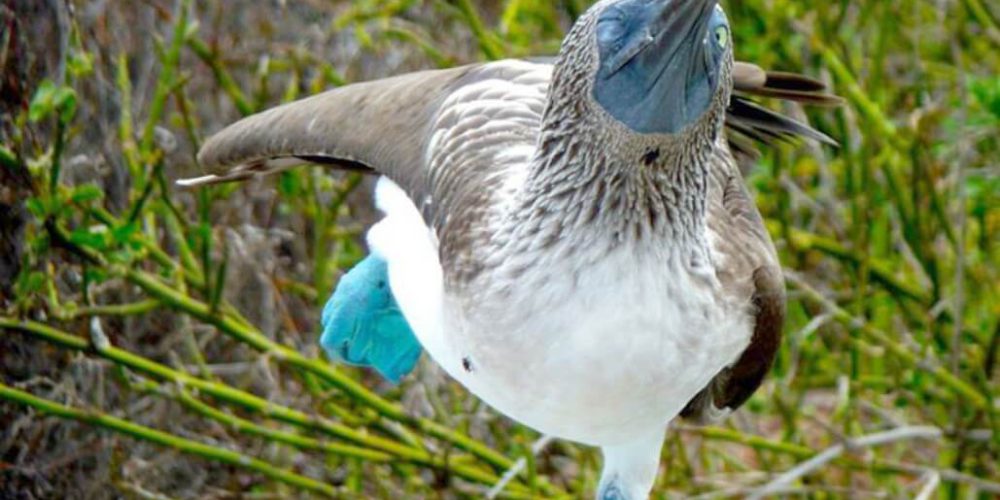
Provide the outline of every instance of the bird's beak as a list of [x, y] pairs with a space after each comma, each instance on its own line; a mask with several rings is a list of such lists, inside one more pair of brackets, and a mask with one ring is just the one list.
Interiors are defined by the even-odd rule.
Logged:
[[718, 0], [660, 0], [654, 3], [659, 6], [659, 10], [657, 19], [653, 26], [654, 36], [675, 42], [666, 42], [671, 46], [677, 47], [701, 43], [706, 34], [709, 19], [712, 12], [718, 3]]
[[718, 84], [718, 67], [707, 62], [706, 36], [717, 0], [652, 0], [642, 6], [641, 17], [648, 20], [636, 37], [631, 37], [623, 49], [602, 62], [599, 78], [606, 81], [596, 88], [598, 100], [619, 119], [640, 132], [676, 133], [702, 116], [708, 108]]
[[655, 59], [665, 62], [681, 59], [698, 48], [706, 33], [709, 17], [718, 0], [655, 0], [643, 6], [641, 16], [651, 20], [642, 29], [641, 35], [629, 41], [626, 47], [605, 63], [607, 74], [614, 74], [638, 58]]

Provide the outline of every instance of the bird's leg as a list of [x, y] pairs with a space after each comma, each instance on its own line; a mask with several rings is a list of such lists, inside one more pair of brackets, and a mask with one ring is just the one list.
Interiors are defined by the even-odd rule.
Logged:
[[664, 431], [660, 430], [642, 438], [618, 445], [602, 447], [604, 462], [600, 484], [597, 495], [597, 500], [646, 500], [657, 476]]

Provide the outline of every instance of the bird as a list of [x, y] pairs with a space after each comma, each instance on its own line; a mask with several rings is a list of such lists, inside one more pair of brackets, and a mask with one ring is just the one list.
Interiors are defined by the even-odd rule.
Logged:
[[757, 104], [755, 95], [828, 106], [840, 102], [821, 82], [799, 74], [766, 71], [755, 64], [735, 61], [729, 19], [717, 0], [600, 0], [574, 21], [555, 58], [511, 59], [411, 73], [343, 86], [245, 118], [211, 136], [197, 156], [207, 175], [179, 181], [184, 187], [243, 180], [309, 163], [378, 175], [373, 198], [383, 217], [366, 233], [370, 254], [341, 278], [323, 312], [321, 343], [332, 359], [372, 367], [391, 381], [400, 381], [424, 352], [464, 387], [501, 413], [544, 434], [601, 448], [604, 462], [595, 497], [601, 500], [638, 500], [649, 496], [658, 472], [662, 443], [669, 423], [678, 417], [714, 422], [743, 404], [762, 382], [780, 345], [785, 307], [784, 281], [775, 248], [743, 179], [741, 167], [755, 158], [757, 144], [801, 138], [836, 144], [827, 134]]

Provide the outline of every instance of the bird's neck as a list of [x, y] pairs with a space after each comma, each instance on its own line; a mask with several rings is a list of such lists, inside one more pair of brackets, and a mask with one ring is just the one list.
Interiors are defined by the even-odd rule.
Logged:
[[[554, 126], [544, 127], [518, 208], [518, 223], [522, 225], [522, 234], [551, 239], [571, 234], [586, 234], [617, 243], [671, 243], [682, 246], [703, 244], [708, 178], [711, 161], [711, 140], [691, 136], [673, 138], [638, 136], [605, 124], [593, 124], [577, 117], [572, 120], [556, 120]], [[564, 128], [558, 124], [572, 124], [572, 128]]]

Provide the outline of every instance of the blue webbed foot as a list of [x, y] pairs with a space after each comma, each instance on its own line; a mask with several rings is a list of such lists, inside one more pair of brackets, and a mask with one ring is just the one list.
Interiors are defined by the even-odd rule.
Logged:
[[389, 286], [387, 263], [377, 256], [369, 255], [340, 279], [332, 296], [324, 307], [321, 319], [323, 332], [319, 342], [332, 359], [355, 365], [371, 367], [395, 384], [413, 369], [420, 356], [422, 349], [396, 302]]

